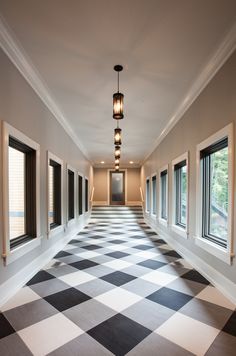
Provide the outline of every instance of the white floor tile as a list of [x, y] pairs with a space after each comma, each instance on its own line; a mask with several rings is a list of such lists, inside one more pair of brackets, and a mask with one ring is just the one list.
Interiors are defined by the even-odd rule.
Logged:
[[109, 249], [116, 251], [121, 251], [125, 250], [129, 248], [129, 246], [126, 246], [118, 244], [116, 245], [109, 246]]
[[97, 277], [91, 275], [87, 273], [82, 271], [78, 271], [78, 272], [69, 273], [69, 274], [58, 277], [61, 280], [67, 284], [71, 286], [76, 286], [90, 281], [97, 278]]
[[151, 259], [161, 254], [162, 253], [154, 252], [153, 252], [145, 250], [146, 251], [142, 251], [134, 254], [135, 256], [139, 256], [144, 258], [147, 259]]
[[181, 314], [177, 312], [158, 328], [154, 331], [160, 335], [175, 343], [193, 353], [199, 356], [203, 356], [206, 352], [218, 334], [219, 330], [196, 320]]
[[118, 259], [112, 261], [110, 261], [103, 264], [105, 266], [111, 268], [115, 270], [121, 270], [127, 267], [132, 266], [132, 263], [128, 262]]
[[210, 286], [207, 286], [206, 288], [199, 293], [196, 297], [212, 303], [215, 304], [219, 305], [226, 308], [233, 310], [235, 309], [235, 305], [226, 298], [219, 290], [214, 287]]
[[75, 255], [80, 257], [84, 259], [88, 259], [102, 255], [98, 253], [93, 251], [86, 251], [84, 252], [83, 252], [75, 254]]
[[32, 290], [32, 289], [28, 287], [23, 287], [25, 288], [20, 289], [14, 296], [1, 307], [1, 311], [3, 311], [3, 312], [8, 310], [22, 305], [36, 300], [42, 298], [37, 294]]
[[121, 288], [116, 288], [112, 290], [103, 294], [102, 294], [95, 298], [97, 300], [109, 307], [119, 312], [123, 310], [137, 302], [143, 298], [133, 293], [127, 291]]
[[34, 356], [42, 356], [47, 354], [80, 335], [84, 332], [81, 329], [62, 314], [59, 313], [38, 323], [24, 329], [18, 332], [19, 335], [31, 351]]
[[158, 271], [153, 271], [149, 273], [148, 273], [141, 277], [140, 278], [156, 284], [164, 286], [168, 284], [177, 278], [179, 277], [177, 276], [166, 273]]

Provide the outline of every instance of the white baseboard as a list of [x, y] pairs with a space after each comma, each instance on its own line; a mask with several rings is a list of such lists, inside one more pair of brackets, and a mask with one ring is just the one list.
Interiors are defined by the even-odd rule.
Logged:
[[200, 273], [213, 285], [218, 289], [228, 298], [236, 305], [236, 284], [227, 278], [222, 274], [207, 263], [198, 256], [189, 250], [185, 248], [182, 244], [178, 243], [174, 238], [173, 239], [167, 230], [165, 233], [164, 229], [159, 227], [157, 223], [155, 223], [149, 219], [145, 218], [145, 222], [159, 235], [189, 263]]
[[60, 251], [77, 233], [83, 229], [83, 228], [88, 222], [90, 214], [81, 219], [81, 217], [72, 229], [61, 239], [42, 254], [17, 273], [10, 278], [2, 284], [0, 286], [0, 307], [10, 299], [21, 288], [42, 268]]

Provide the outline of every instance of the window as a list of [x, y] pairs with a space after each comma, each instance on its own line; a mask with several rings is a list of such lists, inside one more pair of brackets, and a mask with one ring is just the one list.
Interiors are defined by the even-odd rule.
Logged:
[[[232, 140], [232, 124], [228, 126], [206, 140], [197, 146], [198, 174], [197, 195], [198, 199], [197, 204], [198, 208], [197, 229], [197, 237], [200, 237], [205, 243], [210, 244], [211, 248], [210, 252], [214, 253], [214, 246], [220, 254], [220, 251], [228, 252], [229, 258], [231, 251], [231, 244], [232, 202], [232, 158], [231, 154]], [[224, 254], [219, 256], [224, 258]]]
[[68, 221], [74, 219], [75, 215], [74, 211], [75, 206], [74, 201], [74, 194], [75, 190], [74, 183], [74, 171], [73, 171], [70, 169], [68, 169]]
[[88, 212], [88, 198], [89, 200], [88, 191], [88, 180], [89, 179], [85, 178], [85, 212]]
[[157, 207], [157, 194], [156, 179], [156, 175], [154, 176], [152, 176], [152, 214], [155, 215], [156, 215]]
[[149, 212], [150, 210], [150, 182], [149, 177], [146, 181], [146, 212]]
[[49, 152], [48, 153], [48, 217], [49, 231], [54, 229], [62, 225], [62, 161], [58, 158]]
[[168, 214], [168, 166], [164, 166], [160, 171], [160, 176], [159, 174], [160, 180], [160, 210], [159, 215], [160, 221], [164, 222], [165, 223], [167, 222]]
[[[20, 256], [14, 251], [19, 251], [18, 247], [23, 246], [27, 244], [27, 253], [30, 249], [29, 244], [39, 236], [39, 172], [39, 145], [19, 131], [3, 121], [2, 125], [3, 139], [3, 144], [2, 148], [3, 154], [3, 208], [3, 223], [4, 227], [3, 242], [3, 257], [8, 256], [9, 261], [13, 261], [12, 257], [13, 253], [16, 259]], [[21, 250], [20, 255], [25, 253]]]
[[78, 175], [78, 209], [79, 215], [82, 215], [83, 213], [83, 179], [81, 175]]
[[223, 247], [227, 247], [228, 223], [228, 138], [226, 138], [206, 148], [200, 152], [202, 175], [202, 236], [207, 239]]

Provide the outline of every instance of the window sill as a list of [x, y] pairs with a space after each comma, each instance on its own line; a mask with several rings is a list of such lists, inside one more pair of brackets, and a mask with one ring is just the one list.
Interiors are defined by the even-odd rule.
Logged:
[[168, 226], [168, 221], [162, 218], [160, 218], [158, 219], [159, 223], [160, 224], [166, 227]]
[[60, 225], [52, 229], [48, 232], [48, 238], [50, 238], [60, 233], [64, 232], [64, 225]]
[[209, 253], [214, 256], [226, 263], [226, 264], [231, 265], [234, 255], [229, 252], [231, 251], [226, 250], [203, 238], [198, 236], [195, 236], [195, 244]]
[[188, 238], [188, 234], [186, 230], [187, 229], [185, 229], [181, 227], [176, 225], [172, 225], [171, 227], [172, 231], [173, 231], [180, 236], [186, 239]]
[[71, 219], [67, 222], [67, 227], [69, 227], [75, 224], [75, 220], [76, 222], [75, 218]]
[[6, 257], [5, 264], [8, 265], [20, 258], [37, 247], [40, 246], [42, 238], [42, 236], [35, 238], [11, 250], [8, 256]]
[[152, 213], [150, 216], [152, 220], [156, 220], [157, 216], [157, 215]]

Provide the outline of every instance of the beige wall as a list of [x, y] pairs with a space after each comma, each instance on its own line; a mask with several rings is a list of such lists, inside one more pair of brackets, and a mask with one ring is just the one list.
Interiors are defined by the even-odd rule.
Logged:
[[[94, 168], [94, 201], [98, 203], [107, 203], [108, 199], [109, 199], [108, 194], [108, 169], [104, 168]], [[127, 172], [127, 202], [129, 203], [135, 202], [139, 202], [140, 200], [140, 168], [128, 168], [126, 172]]]
[[[63, 199], [64, 203], [63, 210], [64, 220], [66, 219], [67, 207], [66, 164], [70, 164], [73, 168], [89, 178], [90, 189], [93, 185], [93, 169], [90, 164], [62, 127], [29, 85], [4, 53], [0, 49], [0, 120], [5, 121], [35, 141], [40, 145], [40, 225], [42, 238], [41, 245], [17, 260], [6, 266], [3, 265], [3, 261], [0, 257], [0, 284], [9, 279], [28, 265], [45, 252], [55, 244], [60, 242], [71, 229], [67, 228], [65, 233], [61, 233], [49, 239], [47, 237], [47, 182], [46, 178], [47, 162], [47, 149], [64, 161], [64, 174]], [[0, 172], [0, 196], [1, 200], [0, 207], [0, 216], [2, 216], [2, 172]], [[0, 219], [0, 256], [2, 251], [2, 238], [3, 232], [2, 219]], [[82, 218], [77, 218], [76, 224], [80, 222]]]
[[[234, 53], [216, 75], [181, 119], [150, 156], [146, 161], [141, 170], [142, 189], [145, 191], [145, 179], [164, 165], [169, 164], [169, 173], [171, 161], [188, 150], [190, 157], [189, 197], [189, 238], [186, 240], [174, 233], [169, 229], [163, 228], [164, 232], [169, 234], [173, 239], [207, 263], [226, 277], [235, 283], [236, 281], [236, 266], [235, 257], [231, 266], [225, 263], [197, 246], [194, 242], [196, 209], [196, 145], [230, 123], [234, 121], [234, 132], [236, 128], [236, 53]], [[172, 189], [171, 174], [169, 174], [169, 217], [172, 211]], [[236, 216], [234, 211], [234, 221], [236, 221]], [[235, 232], [234, 230], [234, 242], [235, 242]], [[156, 225], [160, 227], [157, 221]], [[236, 243], [234, 245], [236, 250]]]

